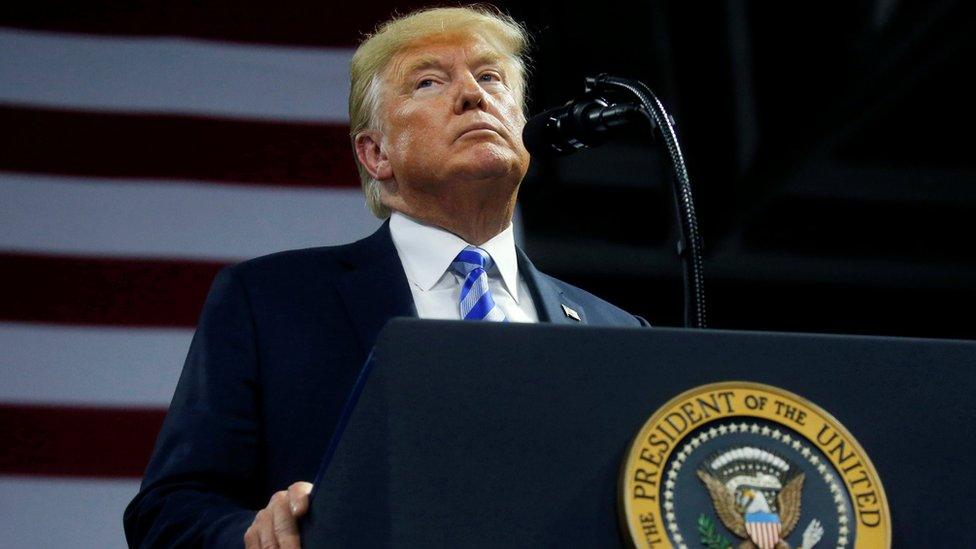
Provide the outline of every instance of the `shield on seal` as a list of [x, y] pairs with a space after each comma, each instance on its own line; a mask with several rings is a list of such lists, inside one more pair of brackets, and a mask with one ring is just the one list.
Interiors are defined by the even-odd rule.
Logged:
[[772, 549], [780, 539], [780, 530], [781, 524], [778, 515], [773, 513], [757, 512], [745, 514], [745, 528], [751, 539], [760, 549]]

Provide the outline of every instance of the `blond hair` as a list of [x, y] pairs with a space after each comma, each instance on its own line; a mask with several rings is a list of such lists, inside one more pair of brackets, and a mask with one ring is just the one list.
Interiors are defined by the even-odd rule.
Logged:
[[528, 36], [523, 26], [493, 6], [474, 5], [457, 8], [436, 8], [417, 11], [402, 17], [395, 17], [379, 26], [375, 32], [364, 40], [354, 54], [351, 63], [351, 86], [349, 100], [350, 136], [353, 141], [354, 157], [369, 210], [382, 220], [392, 213], [380, 200], [380, 183], [372, 178], [355, 154], [355, 138], [361, 131], [379, 128], [380, 97], [383, 83], [383, 75], [394, 56], [400, 51], [421, 39], [453, 34], [477, 34], [500, 53], [513, 67], [512, 91], [524, 107]]

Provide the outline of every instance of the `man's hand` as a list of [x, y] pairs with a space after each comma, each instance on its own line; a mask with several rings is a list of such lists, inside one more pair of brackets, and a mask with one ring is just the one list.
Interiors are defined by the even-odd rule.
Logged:
[[308, 501], [313, 485], [307, 482], [294, 482], [288, 489], [274, 493], [265, 508], [258, 512], [254, 521], [244, 534], [245, 549], [300, 549], [300, 538], [297, 523], [297, 519], [305, 515], [308, 509]]

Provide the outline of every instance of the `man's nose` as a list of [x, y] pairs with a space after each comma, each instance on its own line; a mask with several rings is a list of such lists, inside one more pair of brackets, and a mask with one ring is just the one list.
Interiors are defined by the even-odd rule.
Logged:
[[476, 108], [483, 108], [485, 100], [485, 91], [475, 78], [470, 74], [458, 80], [459, 89], [455, 101], [455, 114], [461, 114], [468, 110]]

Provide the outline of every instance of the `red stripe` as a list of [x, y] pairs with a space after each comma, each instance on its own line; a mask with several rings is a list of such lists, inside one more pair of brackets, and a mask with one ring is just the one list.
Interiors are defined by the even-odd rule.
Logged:
[[0, 297], [0, 320], [99, 325], [190, 327], [195, 326], [210, 284], [223, 263], [187, 260], [86, 258], [0, 253], [0, 272], [4, 272]]
[[59, 110], [0, 107], [0, 151], [0, 170], [107, 177], [168, 179], [303, 186], [359, 187], [347, 125], [227, 120], [203, 117], [98, 113]]
[[165, 414], [163, 409], [111, 409], [61, 406], [35, 406], [2, 404], [0, 408], [0, 429], [4, 439], [0, 449], [0, 474], [101, 477], [141, 477], [147, 463]]
[[324, 2], [309, 0], [280, 0], [273, 5], [243, 2], [221, 1], [199, 2], [195, 0], [147, 0], [126, 4], [111, 0], [90, 0], [83, 2], [68, 0], [34, 0], [27, 2], [8, 3], [0, 13], [0, 25], [27, 28], [101, 34], [152, 36], [176, 35], [229, 41], [320, 46], [349, 46], [357, 44], [364, 33], [371, 32], [378, 23], [386, 20], [395, 10], [401, 13], [437, 3], [420, 1]]

